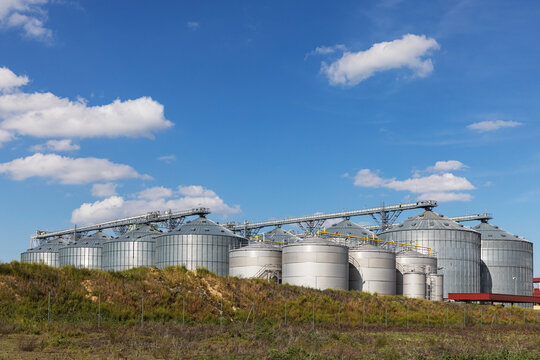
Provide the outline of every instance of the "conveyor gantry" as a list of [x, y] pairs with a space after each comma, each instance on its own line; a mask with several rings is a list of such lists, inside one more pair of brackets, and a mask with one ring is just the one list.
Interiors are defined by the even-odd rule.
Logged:
[[[399, 215], [403, 210], [409, 210], [423, 208], [432, 208], [437, 206], [437, 201], [428, 200], [426, 201], [419, 201], [412, 203], [385, 206], [356, 210], [337, 212], [333, 213], [321, 214], [267, 221], [250, 223], [246, 221], [242, 224], [233, 224], [235, 223], [226, 224], [230, 229], [237, 232], [242, 231], [247, 238], [264, 227], [275, 226], [279, 226], [291, 224], [299, 224], [306, 232], [312, 232], [320, 227], [325, 220], [340, 218], [348, 218], [358, 216], [380, 214], [382, 219], [395, 218], [398, 216], [389, 217], [388, 214], [395, 214]], [[380, 226], [388, 225], [387, 223]]]
[[[463, 216], [449, 217], [450, 220], [460, 223], [462, 222], [473, 221], [485, 221], [493, 219], [492, 214], [486, 213], [483, 213], [479, 214], [465, 215]], [[368, 230], [373, 231], [381, 230], [381, 226], [379, 225], [370, 225], [366, 226], [361, 226]]]
[[[211, 213], [209, 208], [196, 208], [194, 209], [177, 212], [169, 211], [163, 212], [158, 211], [136, 216], [114, 220], [102, 223], [74, 228], [55, 232], [36, 231], [36, 235], [31, 238], [35, 240], [41, 240], [49, 238], [76, 234], [83, 232], [106, 229], [123, 227], [132, 225], [167, 222], [177, 220], [183, 220], [184, 218], [189, 216], [200, 215], [204, 216]], [[178, 223], [182, 221], [177, 221]]]

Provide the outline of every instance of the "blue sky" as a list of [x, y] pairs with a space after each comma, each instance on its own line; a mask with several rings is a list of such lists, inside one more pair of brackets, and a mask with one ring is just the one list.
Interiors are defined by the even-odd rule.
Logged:
[[[493, 223], [536, 243], [540, 168], [540, 121], [540, 45], [538, 41], [540, 5], [537, 1], [499, 2], [477, 1], [384, 1], [302, 2], [116, 1], [1, 0], [0, 5], [0, 179], [2, 232], [0, 260], [18, 259], [35, 229], [50, 230], [154, 210], [181, 209], [203, 205], [213, 208], [216, 221], [260, 220], [374, 206], [429, 198], [440, 202], [436, 211], [451, 216], [482, 212], [494, 213]], [[535, 269], [540, 265], [540, 253], [535, 252]], [[369, 222], [369, 218], [355, 218], [357, 222]]]

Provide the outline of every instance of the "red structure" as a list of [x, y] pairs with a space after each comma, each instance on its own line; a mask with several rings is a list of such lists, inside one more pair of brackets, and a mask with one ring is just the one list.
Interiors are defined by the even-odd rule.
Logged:
[[540, 304], [540, 293], [535, 292], [535, 296], [512, 295], [504, 294], [478, 293], [448, 293], [448, 299], [451, 300], [468, 302], [475, 301], [487, 302], [494, 303], [492, 302], [509, 303], [527, 303]]

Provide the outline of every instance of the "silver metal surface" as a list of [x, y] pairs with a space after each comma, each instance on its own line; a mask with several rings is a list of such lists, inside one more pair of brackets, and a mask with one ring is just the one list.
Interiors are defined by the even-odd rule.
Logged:
[[393, 252], [371, 245], [362, 245], [358, 247], [349, 249], [349, 289], [384, 295], [395, 295], [396, 291], [396, 256]]
[[[343, 235], [347, 235], [364, 238], [372, 238], [376, 235], [374, 233], [355, 223], [349, 220], [345, 219], [326, 228], [326, 232]], [[332, 238], [333, 241], [352, 247], [362, 244], [369, 243], [365, 240], [353, 238], [339, 237], [332, 237], [332, 235], [326, 235], [322, 234], [322, 237], [327, 238]]]
[[56, 267], [60, 267], [59, 256], [59, 249], [67, 245], [69, 243], [65, 240], [61, 239], [50, 239], [37, 246], [33, 248], [29, 249], [21, 254], [21, 262], [34, 263], [42, 263], [51, 266]]
[[269, 241], [273, 241], [279, 243], [287, 244], [287, 243], [299, 241], [301, 239], [297, 235], [290, 232], [286, 231], [279, 227], [277, 227], [263, 234], [258, 235], [258, 240]]
[[410, 298], [426, 298], [426, 274], [424, 273], [412, 272], [408, 272], [403, 274], [403, 295]]
[[[510, 233], [498, 227], [488, 223], [482, 223], [472, 228], [481, 233], [481, 257], [482, 261], [481, 282], [481, 292], [503, 294], [522, 295], [533, 296], [533, 243]], [[532, 306], [528, 303], [527, 307]], [[526, 304], [520, 304], [522, 307]]]
[[301, 241], [287, 245], [282, 248], [283, 255], [282, 262], [282, 282], [293, 285], [302, 286], [323, 290], [328, 288], [335, 289], [348, 289], [349, 276], [348, 253], [348, 248], [320, 238], [306, 238]]
[[103, 270], [112, 271], [120, 271], [143, 266], [151, 267], [155, 265], [154, 256], [156, 239], [161, 233], [157, 231], [148, 225], [143, 225], [126, 233], [121, 237], [105, 242], [103, 246]]
[[95, 269], [102, 270], [102, 256], [103, 244], [107, 241], [111, 240], [111, 237], [100, 231], [95, 233], [68, 244], [66, 246], [59, 249], [59, 258], [60, 266], [65, 266], [67, 265], [79, 268]]
[[[489, 220], [493, 219], [493, 218], [492, 214], [488, 213], [482, 213], [480, 214], [466, 215], [453, 217], [449, 217], [447, 218], [451, 220], [459, 223], [463, 222], [474, 221], [482, 221]], [[367, 225], [369, 226], [365, 226], [365, 229], [372, 231], [380, 230], [381, 229], [381, 225]], [[395, 224], [392, 226], [396, 226], [400, 224]]]
[[443, 289], [444, 275], [442, 274], [432, 274], [428, 275], [428, 279], [429, 278], [428, 282], [429, 296], [430, 300], [435, 301], [443, 301]]
[[204, 217], [200, 217], [183, 225], [179, 228], [171, 233], [167, 233], [157, 238], [156, 255], [156, 267], [163, 268], [169, 266], [184, 266], [190, 270], [194, 270], [198, 268], [203, 267], [219, 275], [227, 276], [229, 272], [229, 250], [233, 248], [238, 248], [243, 238], [239, 237], [229, 230]]
[[396, 294], [403, 295], [403, 274], [407, 272], [415, 272], [428, 274], [437, 273], [437, 258], [433, 256], [428, 256], [412, 250], [405, 250], [398, 253], [396, 257]]
[[480, 234], [453, 221], [448, 218], [430, 211], [424, 212], [398, 225], [393, 226], [378, 237], [384, 240], [400, 242], [430, 247], [437, 253], [438, 266], [443, 268], [444, 278], [444, 297], [447, 298], [449, 292], [456, 293], [478, 293], [480, 289]]
[[280, 283], [282, 276], [282, 252], [280, 247], [267, 244], [260, 242], [255, 242], [248, 246], [236, 249], [229, 250], [229, 275], [244, 278], [262, 278]]

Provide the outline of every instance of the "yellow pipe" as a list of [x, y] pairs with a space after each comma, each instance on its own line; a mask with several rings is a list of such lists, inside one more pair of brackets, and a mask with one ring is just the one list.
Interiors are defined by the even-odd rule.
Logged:
[[367, 238], [341, 234], [333, 233], [326, 232], [326, 229], [323, 231], [318, 230], [317, 233], [319, 233], [336, 236], [346, 237], [360, 239], [388, 243], [401, 245], [413, 247], [429, 249], [429, 255], [432, 256], [432, 249], [429, 247], [424, 246], [420, 246], [415, 243], [414, 245], [410, 244], [388, 241], [377, 239], [376, 240], [374, 236], [371, 238]]
[[[268, 240], [264, 240], [261, 242], [268, 242], [273, 243], [284, 244], [281, 242], [274, 241]], [[253, 241], [259, 241], [258, 239], [258, 235], [257, 238], [253, 239], [255, 238], [251, 238], [248, 240]]]

